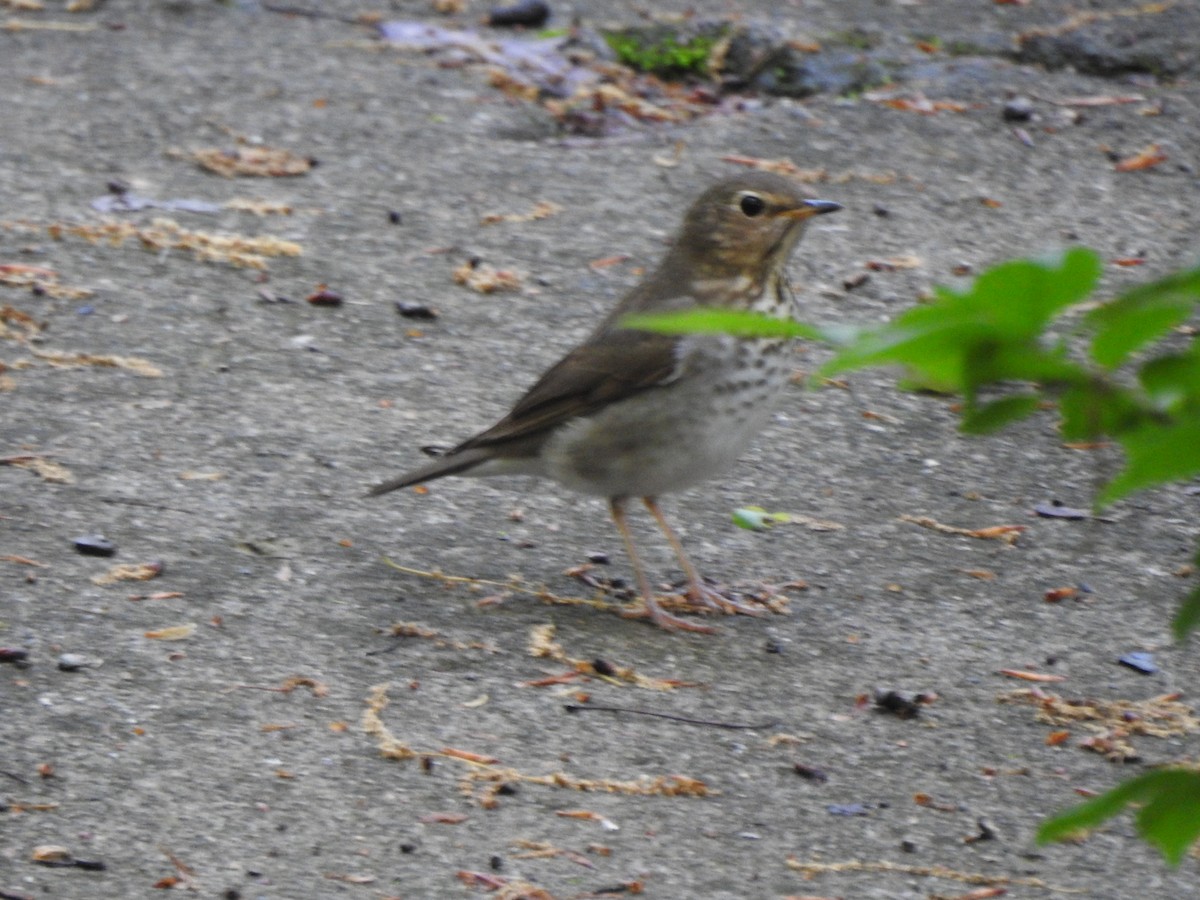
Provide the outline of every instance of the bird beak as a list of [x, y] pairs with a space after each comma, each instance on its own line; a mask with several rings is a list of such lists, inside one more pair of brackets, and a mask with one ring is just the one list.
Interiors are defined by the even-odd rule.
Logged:
[[843, 208], [840, 204], [832, 201], [816, 199], [805, 199], [802, 206], [780, 212], [782, 216], [793, 219], [802, 220], [818, 215], [837, 211]]

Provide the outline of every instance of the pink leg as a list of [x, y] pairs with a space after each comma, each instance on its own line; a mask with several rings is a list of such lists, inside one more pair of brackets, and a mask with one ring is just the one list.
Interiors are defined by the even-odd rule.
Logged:
[[717, 591], [705, 585], [685, 552], [681, 541], [666, 520], [655, 497], [643, 497], [643, 502], [657, 522], [671, 546], [683, 570], [688, 584], [687, 599], [695, 605], [729, 614], [761, 615], [761, 610], [738, 603], [724, 596]]
[[622, 613], [628, 618], [648, 618], [656, 625], [667, 630], [684, 630], [705, 633], [716, 633], [714, 628], [678, 618], [661, 609], [655, 600], [639, 556], [636, 551], [626, 519], [624, 504], [624, 498], [611, 498], [610, 503], [610, 511], [614, 522], [624, 542], [627, 554], [633, 567], [637, 585], [642, 601], [642, 608]]

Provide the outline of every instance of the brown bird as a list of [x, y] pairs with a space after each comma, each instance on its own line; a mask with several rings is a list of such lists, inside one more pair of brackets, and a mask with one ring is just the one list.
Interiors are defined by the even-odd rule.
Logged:
[[707, 308], [756, 310], [778, 318], [792, 318], [796, 305], [783, 271], [810, 218], [842, 208], [835, 202], [807, 198], [793, 182], [774, 174], [756, 171], [724, 179], [701, 194], [684, 217], [680, 233], [656, 271], [631, 290], [585, 341], [550, 368], [499, 422], [428, 463], [371, 489], [371, 496], [449, 475], [482, 476], [520, 474], [548, 477], [575, 491], [605, 497], [632, 563], [642, 604], [625, 615], [648, 618], [663, 628], [710, 632], [715, 629], [668, 614], [658, 605], [632, 540], [624, 512], [628, 498], [640, 497], [669, 541], [688, 582], [686, 599], [697, 608], [734, 613], [755, 612], [706, 587], [659, 508], [657, 497], [709, 478], [731, 465], [769, 418], [774, 402], [789, 378], [788, 339], [707, 335], [675, 336], [622, 328], [622, 319], [631, 314]]

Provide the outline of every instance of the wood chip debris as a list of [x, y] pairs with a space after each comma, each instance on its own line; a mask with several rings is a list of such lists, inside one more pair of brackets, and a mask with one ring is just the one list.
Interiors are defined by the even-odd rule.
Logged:
[[528, 211], [524, 213], [511, 213], [507, 214], [493, 213], [485, 215], [480, 220], [481, 225], [491, 225], [503, 223], [521, 223], [544, 219], [558, 214], [563, 211], [562, 207], [550, 201], [540, 200]]
[[233, 211], [246, 212], [261, 217], [272, 215], [292, 215], [295, 209], [289, 204], [261, 199], [241, 198], [232, 198], [224, 204], [225, 208]]
[[450, 638], [433, 629], [415, 622], [395, 622], [387, 629], [387, 633], [394, 637], [417, 638], [428, 640], [438, 647], [459, 650], [481, 650], [491, 653], [498, 653], [502, 652], [497, 646], [481, 641], [475, 641], [465, 642]]
[[81, 299], [91, 296], [93, 292], [89, 289], [69, 287], [60, 283], [58, 273], [48, 268], [23, 264], [0, 264], [0, 284], [12, 287], [28, 288], [36, 292], [58, 299]]
[[575, 673], [603, 679], [614, 684], [625, 683], [652, 690], [665, 691], [695, 685], [673, 679], [659, 679], [646, 676], [629, 667], [615, 665], [608, 661], [592, 660], [571, 657], [559, 643], [553, 639], [556, 628], [552, 623], [532, 627], [527, 648], [529, 655], [535, 658], [548, 659], [568, 665]]
[[1140, 756], [1127, 739], [1135, 734], [1163, 738], [1200, 732], [1200, 721], [1192, 708], [1180, 702], [1180, 693], [1167, 694], [1139, 701], [1066, 698], [1037, 688], [1028, 688], [1000, 694], [996, 702], [1029, 704], [1037, 707], [1037, 721], [1056, 726], [1080, 725], [1092, 733], [1079, 742], [1079, 747], [1101, 754], [1114, 761], [1130, 761]]
[[56, 241], [75, 236], [97, 246], [118, 247], [131, 240], [136, 240], [145, 249], [157, 252], [175, 249], [189, 251], [196, 260], [225, 263], [235, 267], [266, 270], [268, 258], [301, 256], [303, 252], [301, 245], [271, 235], [249, 236], [237, 234], [218, 234], [187, 229], [170, 218], [160, 217], [153, 220], [149, 226], [138, 226], [128, 222], [108, 221], [96, 223], [74, 224], [59, 222], [44, 223], [0, 221], [0, 227], [9, 230], [44, 232]]
[[51, 483], [72, 484], [75, 480], [73, 474], [64, 466], [40, 456], [32, 455], [18, 455], [20, 456], [0, 457], [0, 465], [7, 465], [32, 471], [44, 481]]
[[885, 860], [873, 861], [850, 860], [841, 862], [802, 862], [793, 856], [788, 856], [785, 861], [788, 868], [810, 878], [820, 875], [847, 872], [891, 873], [942, 879], [977, 885], [1018, 885], [1074, 893], [1074, 889], [1054, 886], [1038, 878], [997, 875], [959, 871], [940, 865], [925, 866], [900, 864]]
[[555, 900], [554, 896], [544, 889], [530, 882], [518, 879], [513, 879], [494, 874], [460, 869], [455, 875], [465, 886], [496, 892], [494, 896], [495, 900]]
[[163, 568], [161, 563], [154, 562], [141, 564], [119, 564], [111, 568], [106, 572], [91, 577], [90, 581], [95, 585], [104, 586], [126, 581], [143, 581], [152, 579], [162, 574]]
[[121, 369], [143, 377], [152, 378], [159, 378], [163, 376], [163, 371], [149, 361], [139, 357], [131, 357], [57, 351], [30, 350], [34, 357], [47, 363], [54, 368], [92, 367]]
[[547, 859], [559, 857], [567, 859], [576, 864], [589, 869], [595, 869], [594, 864], [583, 853], [565, 848], [558, 847], [548, 842], [519, 839], [513, 843], [513, 847], [521, 852], [513, 853], [513, 859]]
[[25, 345], [32, 338], [42, 331], [42, 325], [31, 316], [11, 306], [0, 307], [0, 339], [9, 339]]
[[197, 626], [195, 623], [188, 623], [183, 625], [171, 626], [145, 632], [143, 636], [149, 639], [165, 641], [180, 641], [188, 639], [195, 633]]
[[521, 289], [522, 281], [521, 276], [513, 270], [496, 268], [477, 259], [469, 259], [455, 269], [452, 274], [453, 283], [463, 285], [477, 292], [486, 294], [517, 291]]
[[1047, 683], [1054, 683], [1061, 682], [1066, 680], [1066, 676], [1058, 674], [1045, 673], [1007, 668], [999, 669], [999, 674], [1010, 677], [1032, 682]]
[[239, 177], [294, 177], [303, 175], [310, 171], [314, 164], [312, 160], [284, 149], [261, 146], [242, 145], [233, 149], [208, 147], [190, 151], [184, 154], [206, 170], [228, 178]]
[[96, 31], [99, 26], [95, 22], [85, 23], [75, 23], [55, 21], [21, 19], [10, 17], [0, 24], [0, 29], [10, 32], [30, 31], [35, 30], [82, 33]]
[[962, 113], [972, 109], [982, 108], [982, 104], [975, 104], [952, 100], [931, 100], [919, 92], [899, 92], [887, 90], [883, 91], [867, 91], [862, 96], [867, 102], [875, 102], [893, 109], [914, 112], [925, 115], [934, 115], [941, 112]]
[[1159, 144], [1153, 143], [1144, 148], [1136, 154], [1114, 163], [1114, 171], [1122, 173], [1145, 170], [1161, 164], [1169, 159]]
[[903, 513], [898, 519], [942, 533], [960, 535], [978, 539], [999, 540], [1008, 545], [1012, 545], [1016, 543], [1022, 533], [1026, 530], [1026, 526], [1020, 525], [999, 525], [976, 529], [969, 529], [946, 525], [926, 516], [915, 516]]
[[559, 772], [542, 775], [533, 775], [481, 761], [485, 756], [458, 750], [452, 752], [415, 750], [395, 736], [383, 722], [382, 714], [389, 704], [388, 692], [389, 684], [373, 685], [368, 696], [361, 723], [362, 731], [375, 738], [378, 752], [385, 758], [400, 760], [438, 758], [454, 760], [469, 767], [460, 782], [460, 792], [476, 800], [483, 808], [494, 808], [512, 784], [521, 783], [585, 792], [612, 793], [634, 796], [704, 797], [713, 793], [703, 781], [683, 775], [642, 776], [630, 781], [607, 779], [585, 779]]

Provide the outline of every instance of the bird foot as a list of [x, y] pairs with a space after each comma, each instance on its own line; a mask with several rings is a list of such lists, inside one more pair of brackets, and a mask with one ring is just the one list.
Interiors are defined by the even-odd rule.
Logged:
[[687, 631], [706, 634], [715, 634], [719, 632], [717, 628], [677, 617], [665, 611], [651, 600], [643, 599], [640, 605], [622, 610], [621, 615], [625, 618], [648, 618], [654, 625], [669, 631]]
[[761, 608], [744, 604], [701, 582], [695, 582], [680, 596], [684, 602], [698, 609], [713, 611], [729, 615], [761, 616], [763, 613]]

